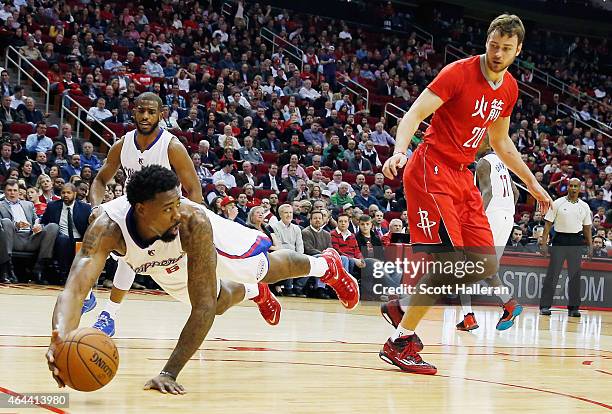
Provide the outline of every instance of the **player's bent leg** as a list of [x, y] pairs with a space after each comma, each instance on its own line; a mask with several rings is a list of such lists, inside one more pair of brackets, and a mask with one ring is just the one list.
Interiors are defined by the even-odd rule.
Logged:
[[268, 271], [262, 281], [270, 284], [291, 278], [307, 276], [319, 277], [322, 282], [330, 286], [336, 293], [341, 303], [348, 309], [354, 309], [359, 302], [359, 288], [356, 280], [346, 271], [342, 265], [342, 261], [338, 253], [334, 250], [330, 248], [325, 250], [320, 257], [313, 257], [309, 256], [289, 250], [280, 250], [272, 252], [268, 254], [269, 266]]
[[262, 283], [254, 284], [245, 284], [237, 283], [227, 280], [219, 280], [220, 286], [220, 291], [217, 300], [216, 315], [221, 315], [231, 307], [245, 300], [252, 300], [257, 305], [262, 316], [267, 323], [271, 325], [277, 325], [280, 320], [282, 307], [270, 290], [267, 284]]
[[246, 290], [243, 284], [241, 284], [229, 281], [219, 280], [220, 286], [220, 291], [217, 299], [217, 303], [215, 311], [216, 315], [221, 315], [233, 306], [241, 302], [245, 299]]
[[106, 301], [104, 309], [99, 315], [93, 327], [100, 330], [109, 336], [113, 336], [115, 332], [115, 322], [122, 302], [133, 283], [136, 275], [130, 266], [122, 260], [118, 259], [118, 265], [113, 282], [113, 287], [111, 291], [110, 299]]

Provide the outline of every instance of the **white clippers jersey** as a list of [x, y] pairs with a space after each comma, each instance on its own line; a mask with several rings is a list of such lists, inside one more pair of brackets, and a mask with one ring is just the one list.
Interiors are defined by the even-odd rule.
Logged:
[[133, 212], [126, 196], [123, 196], [104, 204], [104, 210], [114, 222], [120, 226], [126, 247], [126, 254], [120, 258], [132, 268], [136, 274], [143, 274], [151, 276], [160, 287], [170, 295], [183, 302], [189, 303], [187, 288], [187, 256], [182, 248], [179, 235], [172, 242], [166, 243], [158, 240], [149, 246], [144, 246], [135, 229], [135, 223], [132, 219]]
[[513, 215], [515, 210], [514, 197], [512, 189], [512, 183], [509, 170], [506, 167], [496, 154], [492, 153], [483, 157], [490, 165], [490, 178], [492, 197], [486, 211], [488, 212], [492, 211], [501, 210], [511, 212]]
[[120, 157], [121, 165], [126, 173], [126, 183], [129, 182], [130, 178], [133, 173], [141, 170], [144, 166], [153, 165], [159, 165], [171, 169], [168, 153], [168, 147], [173, 137], [173, 135], [167, 131], [160, 128], [160, 132], [156, 139], [150, 146], [142, 151], [138, 148], [136, 140], [137, 130], [130, 131], [125, 135]]

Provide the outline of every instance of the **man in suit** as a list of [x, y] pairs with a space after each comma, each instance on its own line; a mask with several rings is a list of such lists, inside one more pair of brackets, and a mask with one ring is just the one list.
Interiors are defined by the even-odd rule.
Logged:
[[193, 107], [189, 109], [189, 113], [188, 117], [179, 120], [178, 123], [183, 131], [189, 131], [197, 133], [202, 132], [202, 133], [206, 131], [206, 123], [198, 118], [198, 109]]
[[67, 155], [80, 154], [82, 153], [82, 143], [80, 139], [78, 139], [72, 135], [72, 126], [68, 123], [62, 124], [62, 135], [56, 141], [63, 143], [67, 150]]
[[267, 138], [263, 139], [258, 142], [258, 148], [263, 151], [274, 152], [281, 152], [282, 150], [281, 146], [281, 142], [276, 136], [276, 131], [272, 129], [267, 132]]
[[293, 189], [297, 187], [298, 183], [299, 176], [297, 174], [297, 166], [293, 165], [289, 165], [288, 172], [288, 176], [284, 179], [283, 179], [282, 183], [284, 187], [287, 191], [291, 191]]
[[35, 162], [32, 163], [32, 174], [38, 176], [44, 174], [49, 175], [49, 168], [47, 165], [47, 154], [44, 152], [37, 152]]
[[384, 96], [391, 96], [391, 97], [395, 96], [395, 94], [396, 88], [394, 79], [390, 78], [383, 84], [381, 84], [378, 90], [378, 94]]
[[61, 169], [62, 175], [65, 182], [69, 182], [71, 177], [74, 175], [80, 175], [81, 169], [80, 154], [73, 154], [70, 158], [69, 164], [65, 166]]
[[12, 99], [11, 96], [2, 96], [2, 104], [0, 107], [0, 122], [2, 122], [4, 131], [8, 131], [10, 125], [14, 122], [21, 123], [25, 122], [22, 114], [11, 107], [11, 103]]
[[354, 152], [354, 157], [348, 164], [348, 171], [351, 173], [355, 173], [372, 174], [373, 172], [371, 163], [367, 159], [362, 156], [362, 151], [357, 147]]
[[41, 219], [41, 224], [46, 225], [54, 223], [58, 225], [59, 231], [55, 243], [55, 256], [59, 263], [62, 277], [67, 276], [72, 262], [75, 255], [75, 247], [76, 241], [81, 241], [88, 225], [88, 220], [91, 213], [91, 206], [84, 202], [76, 199], [76, 195], [77, 189], [75, 185], [67, 182], [62, 189], [61, 195], [62, 199], [50, 202], [47, 207]]
[[11, 159], [12, 151], [12, 146], [10, 142], [3, 142], [0, 149], [0, 179], [3, 180], [7, 178], [9, 169], [12, 168], [19, 168], [19, 164]]
[[245, 184], [249, 183], [257, 187], [258, 183], [257, 177], [253, 173], [253, 167], [250, 161], [244, 161], [242, 165], [242, 171], [236, 174], [236, 181], [237, 187], [242, 188]]
[[0, 220], [2, 228], [0, 232], [1, 245], [6, 242], [6, 248], [0, 252], [0, 263], [10, 262], [13, 251], [38, 252], [38, 258], [33, 269], [34, 281], [41, 284], [48, 284], [43, 275], [44, 269], [53, 255], [53, 247], [60, 227], [55, 222], [44, 226], [38, 222], [35, 212], [33, 203], [19, 199], [19, 183], [13, 179], [8, 179], [5, 185], [5, 198], [0, 204]]
[[277, 194], [284, 190], [285, 188], [282, 182], [281, 176], [278, 172], [278, 168], [277, 164], [271, 164], [269, 168], [268, 173], [260, 179], [260, 185], [262, 189], [269, 190], [274, 190]]

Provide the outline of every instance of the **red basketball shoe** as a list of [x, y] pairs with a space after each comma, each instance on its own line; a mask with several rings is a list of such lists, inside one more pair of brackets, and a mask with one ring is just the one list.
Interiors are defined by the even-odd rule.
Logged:
[[463, 320], [456, 325], [456, 328], [461, 331], [469, 331], [477, 329], [479, 326], [477, 323], [473, 312], [472, 312], [465, 315]]
[[436, 367], [422, 360], [419, 352], [423, 349], [423, 345], [417, 334], [400, 337], [393, 341], [389, 338], [382, 349], [379, 353], [379, 357], [384, 361], [388, 363], [396, 366], [403, 371], [412, 373], [428, 375], [434, 375], [437, 371]]
[[325, 275], [319, 279], [323, 282], [328, 285], [335, 291], [338, 298], [344, 307], [350, 310], [354, 309], [359, 304], [359, 287], [356, 279], [352, 276], [343, 268], [340, 256], [333, 248], [327, 248], [322, 253], [322, 257], [327, 261], [329, 268]]
[[262, 316], [267, 323], [271, 325], [277, 325], [279, 322], [282, 308], [277, 299], [270, 290], [268, 285], [264, 283], [258, 283], [259, 295], [252, 299], [257, 305]]

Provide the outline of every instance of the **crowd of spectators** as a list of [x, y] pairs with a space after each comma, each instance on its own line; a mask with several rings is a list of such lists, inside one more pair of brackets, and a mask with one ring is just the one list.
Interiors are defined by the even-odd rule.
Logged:
[[[2, 37], [47, 74], [55, 100], [69, 104], [68, 96], [89, 108], [85, 118], [98, 132], [102, 122], [119, 135], [134, 128], [131, 105], [142, 91], [156, 92], [165, 104], [160, 126], [174, 132], [188, 148], [210, 208], [219, 214], [270, 234], [276, 248], [289, 248], [315, 255], [332, 246], [341, 252], [346, 267], [357, 276], [371, 263], [373, 247], [391, 243], [394, 233], [407, 233], [406, 205], [400, 180], [388, 180], [379, 172], [394, 144], [396, 127], [383, 116], [377, 103], [391, 102], [406, 109], [445, 64], [429, 42], [420, 40], [415, 33], [401, 35], [389, 30], [375, 35], [369, 29], [316, 16], [299, 15], [254, 3], [237, 2], [231, 17], [220, 12], [221, 4], [167, 0], [152, 10], [135, 1], [132, 8], [112, 2], [18, 2], [4, 6]], [[48, 114], [43, 114], [4, 70], [1, 79], [2, 102], [0, 132], [7, 138], [1, 147], [0, 180], [17, 179], [20, 199], [31, 201], [38, 216], [43, 218], [48, 205], [75, 200], [86, 204], [88, 188], [103, 161], [104, 144], [92, 136], [84, 140], [73, 135], [71, 124], [47, 125]], [[583, 177], [583, 196], [595, 213], [594, 231], [608, 247], [612, 236], [607, 231], [612, 193], [612, 147], [602, 134], [559, 113], [554, 102], [542, 103], [521, 95], [512, 117], [510, 134], [531, 169], [554, 197], [565, 196], [570, 177]], [[512, 239], [524, 247], [536, 239], [542, 223], [529, 196], [522, 192]], [[589, 79], [604, 80], [600, 88], [588, 90], [602, 105], [585, 109], [591, 117], [610, 123], [609, 79], [592, 72]], [[442, 31], [468, 49], [476, 42], [484, 43], [480, 29], [456, 29], [439, 14], [436, 20]], [[331, 293], [305, 280], [294, 280], [277, 289], [278, 294], [327, 296]], [[372, 92], [370, 106], [344, 86], [349, 78], [364, 85]], [[124, 174], [120, 171], [105, 194], [105, 202], [123, 194]], [[274, 49], [259, 33], [264, 27], [278, 35]], [[70, 238], [66, 224], [66, 213], [57, 218], [60, 233]], [[532, 65], [551, 70], [545, 58], [531, 58]], [[298, 47], [304, 51], [302, 62], [293, 58], [289, 52]], [[419, 130], [411, 142], [414, 149], [422, 138]], [[586, 53], [582, 43], [571, 53]], [[61, 199], [67, 188], [74, 198]], [[388, 4], [381, 11], [392, 17]], [[580, 82], [588, 73], [577, 71]], [[573, 77], [571, 59], [566, 62]]]

